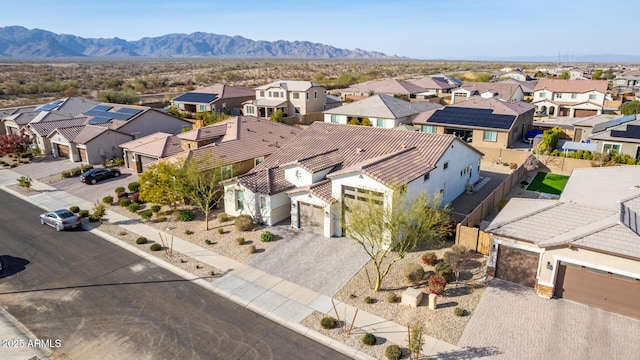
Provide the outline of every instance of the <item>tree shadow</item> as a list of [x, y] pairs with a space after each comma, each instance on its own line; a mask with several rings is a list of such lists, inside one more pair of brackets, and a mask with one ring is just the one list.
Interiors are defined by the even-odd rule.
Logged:
[[447, 352], [439, 352], [434, 355], [439, 359], [444, 360], [472, 359], [495, 356], [503, 353], [494, 346], [489, 346], [487, 347], [466, 347], [459, 350], [455, 350]]
[[459, 303], [455, 301], [447, 301], [449, 302], [439, 303], [437, 304], [436, 309], [446, 308], [455, 307], [459, 305]]
[[9, 255], [0, 256], [0, 262], [2, 266], [2, 270], [0, 272], [0, 278], [4, 278], [25, 270], [30, 261], [25, 259], [16, 257]]

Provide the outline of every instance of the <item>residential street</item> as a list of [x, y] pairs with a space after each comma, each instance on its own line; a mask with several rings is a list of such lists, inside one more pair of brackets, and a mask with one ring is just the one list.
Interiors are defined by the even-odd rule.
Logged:
[[40, 339], [54, 341], [59, 340], [60, 348], [54, 348], [54, 358], [63, 354], [73, 359], [275, 359], [303, 357], [307, 359], [341, 359], [346, 357], [241, 307], [82, 230], [57, 232], [53, 228], [39, 225], [38, 216], [42, 211], [4, 192], [0, 192], [0, 201], [3, 205], [0, 210], [0, 252], [7, 268], [0, 278], [0, 304]]

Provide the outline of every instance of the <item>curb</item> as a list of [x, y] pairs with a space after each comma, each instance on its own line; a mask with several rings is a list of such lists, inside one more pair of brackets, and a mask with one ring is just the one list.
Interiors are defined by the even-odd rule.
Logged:
[[[29, 340], [38, 339], [33, 333], [20, 322], [4, 308], [5, 307], [0, 306], [0, 317], [2, 317], [12, 326], [16, 329], [19, 334]], [[53, 352], [50, 348], [46, 347], [30, 348], [34, 354], [35, 354], [43, 360], [47, 359], [51, 359]]]

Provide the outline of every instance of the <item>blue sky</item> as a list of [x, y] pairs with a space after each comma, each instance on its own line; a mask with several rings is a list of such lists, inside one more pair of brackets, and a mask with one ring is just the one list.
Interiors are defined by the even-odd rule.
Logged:
[[613, 54], [640, 55], [640, 48], [634, 39], [637, 35], [637, 15], [640, 10], [640, 1], [608, 2], [589, 0], [442, 0], [400, 1], [356, 0], [294, 1], [272, 0], [268, 1], [140, 0], [2, 0], [0, 26], [17, 25], [84, 37], [119, 38], [131, 40], [174, 33], [206, 32], [227, 35], [238, 35], [255, 40], [304, 40], [350, 49], [356, 48], [421, 59], [532, 56], [576, 56], [590, 54]]

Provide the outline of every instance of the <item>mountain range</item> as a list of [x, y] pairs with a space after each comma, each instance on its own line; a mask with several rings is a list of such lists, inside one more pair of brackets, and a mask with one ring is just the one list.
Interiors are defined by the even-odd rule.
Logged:
[[326, 58], [381, 59], [400, 58], [373, 51], [340, 49], [329, 45], [304, 41], [256, 41], [239, 36], [231, 36], [200, 32], [189, 34], [171, 34], [155, 37], [146, 37], [136, 41], [129, 41], [117, 38], [83, 38], [75, 35], [59, 34], [39, 29], [30, 29], [20, 26], [0, 27], [0, 58], [19, 58], [23, 59], [44, 58], [127, 58], [131, 57], [166, 58], [201, 58], [212, 57], [235, 58]]

